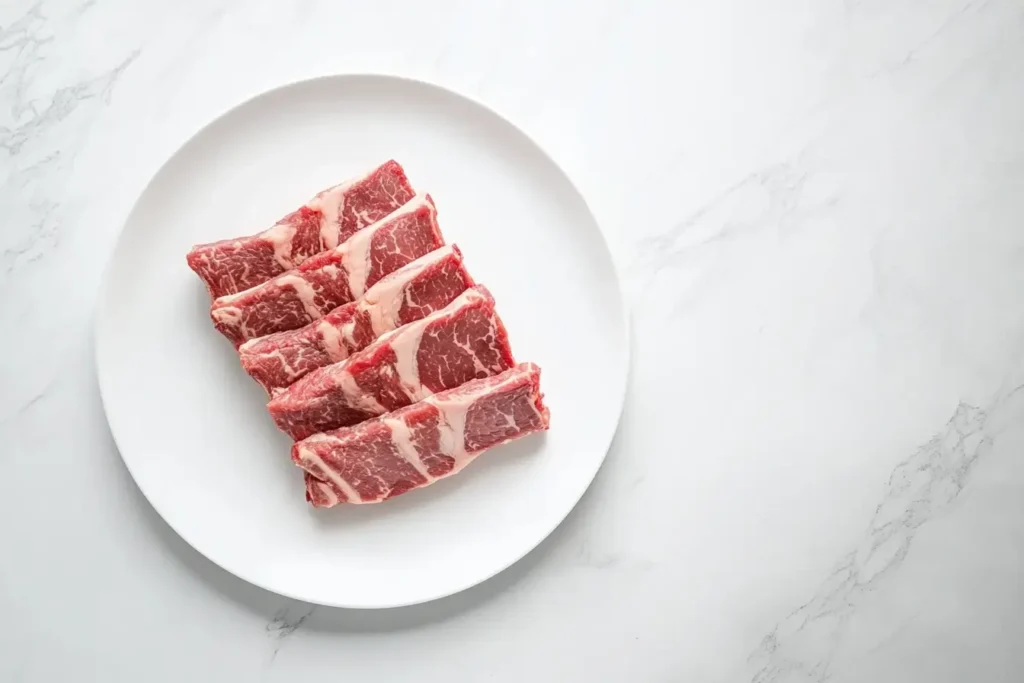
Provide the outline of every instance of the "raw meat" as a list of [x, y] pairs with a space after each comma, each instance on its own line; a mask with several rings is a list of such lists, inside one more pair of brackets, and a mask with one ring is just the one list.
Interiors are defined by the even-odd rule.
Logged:
[[298, 440], [319, 432], [351, 425], [419, 401], [432, 394], [457, 387], [471, 380], [499, 374], [514, 364], [505, 329], [494, 308], [494, 299], [484, 287], [478, 285], [465, 291], [444, 309], [390, 332], [344, 361], [315, 370], [272, 399], [267, 408], [280, 429]]
[[524, 363], [495, 376], [472, 381], [457, 388], [431, 396], [420, 402], [357, 425], [311, 436], [292, 447], [292, 460], [306, 471], [307, 500], [317, 507], [331, 507], [340, 503], [376, 503], [455, 474], [485, 450], [549, 427], [549, 410], [544, 406], [539, 385], [540, 368], [530, 363]]
[[211, 307], [211, 316], [217, 329], [237, 346], [248, 340], [281, 331], [296, 329], [322, 317], [335, 308], [358, 298], [382, 277], [445, 244], [436, 220], [436, 211], [429, 195], [418, 195], [412, 200], [377, 223], [357, 233], [341, 245], [310, 258], [297, 268], [247, 290], [215, 299]]
[[474, 284], [464, 267], [461, 253], [455, 245], [446, 245], [425, 255], [383, 278], [369, 289], [362, 298], [337, 308], [321, 319], [299, 329], [280, 332], [246, 342], [239, 349], [241, 363], [247, 372], [273, 396], [315, 369], [344, 360], [351, 354], [364, 348], [384, 333], [421, 318], [445, 307], [458, 295]]
[[298, 210], [283, 218], [271, 228], [256, 235], [195, 246], [187, 256], [187, 263], [204, 281], [213, 298], [246, 290], [299, 265], [312, 256], [345, 241], [359, 230], [381, 219], [407, 202], [415, 195], [400, 164], [391, 160], [367, 174], [323, 191]]

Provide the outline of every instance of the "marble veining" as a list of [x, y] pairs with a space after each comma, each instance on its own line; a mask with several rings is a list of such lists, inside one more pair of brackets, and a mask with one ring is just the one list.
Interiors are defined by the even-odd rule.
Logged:
[[634, 267], [654, 277], [663, 269], [685, 265], [688, 256], [696, 252], [739, 237], [746, 233], [769, 226], [778, 238], [782, 238], [812, 215], [815, 209], [833, 207], [838, 200], [835, 196], [808, 199], [803, 194], [810, 172], [797, 161], [775, 163], [751, 173], [732, 185], [662, 234], [640, 240], [637, 244], [638, 258]]
[[760, 666], [751, 683], [773, 683], [795, 679], [822, 682], [832, 678], [833, 657], [841, 647], [860, 603], [903, 564], [920, 528], [937, 515], [948, 511], [969, 481], [972, 469], [991, 449], [996, 434], [989, 423], [990, 413], [998, 410], [1018, 391], [1024, 388], [1023, 384], [984, 409], [961, 402], [945, 427], [893, 470], [882, 498], [863, 538], [856, 547], [843, 557], [809, 600], [791, 613], [768, 634], [750, 660]]
[[[4, 231], [1, 267], [7, 276], [18, 268], [41, 258], [58, 243], [61, 226], [60, 204], [52, 194], [44, 191], [45, 184], [67, 174], [81, 144], [80, 140], [57, 145], [55, 134], [64, 122], [75, 117], [76, 111], [93, 103], [108, 104], [113, 89], [121, 75], [139, 55], [138, 50], [132, 51], [117, 64], [94, 76], [77, 80], [43, 93], [34, 86], [40, 69], [56, 47], [44, 2], [31, 4], [25, 14], [10, 24], [0, 27], [0, 52], [9, 57], [7, 67], [0, 79], [0, 100], [9, 106], [0, 121], [0, 150], [6, 152], [5, 181], [0, 194], [0, 201], [16, 209], [11, 226], [26, 220], [28, 229], [18, 232]], [[82, 3], [66, 20], [73, 20], [89, 9], [95, 2]], [[29, 199], [27, 207], [19, 206], [21, 197]]]
[[293, 603], [278, 610], [267, 624], [265, 629], [273, 644], [273, 648], [271, 656], [271, 661], [276, 658], [285, 640], [299, 629], [303, 624], [316, 610], [316, 606], [304, 605]]

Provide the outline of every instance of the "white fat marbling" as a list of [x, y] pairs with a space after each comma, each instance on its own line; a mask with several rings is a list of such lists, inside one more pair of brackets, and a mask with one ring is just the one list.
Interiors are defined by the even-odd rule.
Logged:
[[366, 292], [371, 264], [371, 248], [373, 238], [377, 231], [394, 220], [416, 211], [424, 206], [430, 206], [425, 194], [421, 193], [415, 196], [408, 202], [376, 223], [358, 232], [338, 248], [344, 252], [343, 261], [347, 272], [349, 289], [353, 299], [358, 299]]
[[[376, 343], [386, 342], [391, 345], [396, 358], [395, 369], [403, 389], [412, 402], [424, 399], [432, 393], [422, 383], [417, 358], [421, 340], [427, 327], [439, 320], [475, 303], [485, 300], [485, 296], [475, 289], [467, 289], [444, 308], [426, 317], [408, 324], [382, 336]], [[480, 366], [479, 360], [474, 356], [474, 362]]]
[[[409, 298], [409, 286], [427, 268], [449, 257], [454, 251], [453, 245], [444, 245], [411, 262], [405, 266], [385, 277], [369, 288], [359, 303], [359, 308], [369, 314], [371, 328], [375, 336], [379, 336], [398, 327], [400, 311]], [[350, 330], [355, 325], [349, 325]]]
[[297, 227], [293, 224], [289, 223], [279, 223], [261, 233], [261, 237], [268, 240], [273, 246], [274, 259], [283, 269], [290, 269], [296, 266], [292, 257], [292, 249], [294, 237], [297, 231]]
[[349, 354], [348, 349], [344, 341], [344, 335], [343, 331], [329, 321], [323, 320], [318, 323], [316, 328], [322, 342], [323, 348], [332, 362], [339, 362], [347, 358]]
[[[300, 460], [313, 467], [316, 471], [330, 479], [345, 495], [348, 503], [358, 504], [363, 502], [357, 490], [333, 468], [329, 467], [318, 454], [315, 449], [300, 444], [297, 448]], [[321, 435], [326, 440], [331, 439], [325, 435]]]
[[[438, 408], [442, 424], [441, 448], [443, 454], [451, 456], [456, 463], [447, 476], [458, 473], [480, 453], [467, 451], [465, 437], [465, 428], [468, 411], [482, 395], [499, 390], [522, 379], [523, 373], [513, 370], [507, 378], [495, 384], [482, 387], [478, 393], [456, 393], [446, 396], [438, 394], [427, 397], [424, 401]], [[511, 426], [515, 426], [515, 421], [510, 416], [506, 416]]]
[[331, 487], [323, 482], [316, 480], [312, 480], [313, 485], [324, 495], [327, 501], [327, 506], [330, 507], [336, 505], [340, 502], [340, 499]]
[[429, 482], [433, 479], [418, 452], [412, 439], [412, 432], [408, 425], [401, 419], [383, 418], [382, 423], [390, 429], [392, 442], [401, 457], [412, 466], [422, 476]]
[[[501, 390], [522, 380], [524, 376], [535, 370], [534, 367], [510, 370], [508, 376], [495, 383], [481, 385], [467, 391], [467, 385], [456, 391], [432, 395], [424, 399], [422, 403], [432, 405], [438, 410], [440, 455], [449, 456], [454, 460], [453, 468], [439, 477], [431, 475], [416, 447], [410, 427], [403, 419], [386, 416], [380, 418], [380, 423], [390, 431], [390, 439], [398, 455], [416, 470], [426, 481], [425, 486], [433, 483], [439, 479], [456, 474], [483, 451], [475, 450], [471, 452], [466, 448], [465, 431], [467, 416], [471, 407], [484, 396]], [[297, 444], [297, 451], [301, 466], [315, 476], [326, 477], [339, 486], [345, 494], [349, 503], [376, 503], [380, 498], [368, 500], [362, 499], [350, 481], [344, 479], [337, 469], [329, 466], [310, 444], [315, 443], [327, 443], [344, 444], [350, 436], [339, 436], [333, 433], [318, 433]], [[510, 415], [504, 415], [509, 426], [516, 427], [515, 419]], [[327, 507], [337, 503], [337, 496], [328, 496], [334, 500]], [[322, 490], [329, 488], [319, 484], [313, 484]], [[534, 414], [539, 413], [534, 406]]]
[[348, 405], [360, 411], [374, 415], [386, 414], [387, 410], [373, 395], [361, 390], [353, 375], [345, 367], [335, 366], [329, 366], [334, 381], [348, 401]]
[[[316, 304], [317, 295], [316, 291], [311, 283], [303, 277], [296, 274], [285, 274], [272, 281], [282, 288], [291, 288], [299, 300], [307, 314], [312, 319], [317, 319], [323, 315], [321, 308]], [[328, 266], [324, 268], [325, 271], [329, 269], [337, 272], [337, 268], [333, 266]]]
[[[5, 213], [0, 239], [0, 587], [0, 680], [36, 683], [58, 680], [151, 681], [414, 679], [426, 683], [542, 681], [575, 682], [909, 683], [1016, 682], [1024, 670], [1022, 598], [1024, 510], [1024, 329], [1024, 5], [1018, 0], [697, 0], [690, 2], [599, 0], [292, 2], [88, 0], [11, 0], [0, 4], [0, 198]], [[633, 366], [628, 401], [614, 449], [580, 506], [534, 554], [485, 584], [437, 603], [377, 613], [313, 608], [242, 584], [197, 555], [156, 516], [123, 467], [105, 424], [93, 372], [91, 324], [97, 288], [124, 217], [152, 173], [196, 129], [248, 96], [294, 79], [337, 71], [389, 71], [439, 81], [492, 105], [537, 138], [577, 181], [616, 248], [632, 308]]]
[[362, 175], [348, 180], [340, 184], [323, 191], [307, 203], [307, 207], [321, 212], [320, 231], [321, 244], [328, 250], [338, 246], [341, 226], [341, 216], [344, 210], [346, 197], [349, 191], [353, 186], [369, 177], [377, 169], [372, 169]]

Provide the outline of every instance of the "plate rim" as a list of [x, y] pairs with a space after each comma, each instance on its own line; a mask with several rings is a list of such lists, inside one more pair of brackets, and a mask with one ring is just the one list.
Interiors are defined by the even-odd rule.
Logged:
[[[396, 74], [385, 71], [353, 71], [331, 73], [290, 80], [247, 96], [209, 119], [177, 144], [152, 172], [122, 220], [102, 273], [93, 314], [92, 330], [94, 367], [103, 414], [119, 457], [145, 500], [167, 526], [194, 551], [218, 568], [255, 587], [286, 598], [334, 608], [363, 610], [400, 608], [434, 601], [457, 594], [488, 581], [516, 564], [543, 543], [569, 516], [589, 489], [605, 462], [620, 428], [625, 407], [632, 364], [631, 313], [622, 283], [621, 267], [606, 231], [598, 220], [584, 194], [571, 175], [536, 138], [498, 109], [458, 89], [421, 77]], [[567, 181], [596, 227], [614, 274], [618, 306], [622, 313], [621, 346], [622, 362], [614, 393], [620, 400], [614, 424], [599, 458], [577, 494], [566, 499], [570, 504], [534, 542], [524, 545], [522, 552], [514, 553], [512, 559], [486, 574], [459, 585], [412, 600], [367, 603], [330, 601], [297, 592], [266, 585], [204, 552], [158, 507], [139, 481], [124, 453], [110, 414], [108, 394], [101, 369], [102, 321], [106, 318], [113, 270], [119, 251], [123, 246], [125, 232], [142, 199], [158, 177], [186, 146], [217, 123], [255, 101], [293, 87], [310, 86], [316, 83], [350, 79], [363, 80], [378, 79], [428, 88], [463, 100], [495, 116], [526, 139]]]

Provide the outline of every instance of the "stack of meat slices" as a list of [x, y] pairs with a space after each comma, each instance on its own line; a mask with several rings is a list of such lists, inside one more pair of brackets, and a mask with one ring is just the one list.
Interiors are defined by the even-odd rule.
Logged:
[[382, 501], [455, 473], [488, 448], [549, 428], [549, 415], [539, 385], [540, 368], [530, 363], [516, 363], [492, 294], [469, 275], [457, 245], [445, 245], [431, 196], [414, 192], [399, 163], [390, 161], [364, 175], [326, 190], [264, 232], [251, 236], [195, 246], [187, 257], [189, 266], [202, 278], [214, 299], [210, 311], [214, 326], [237, 347], [243, 369], [270, 393], [269, 413], [279, 428], [293, 438], [292, 459], [305, 473], [307, 500], [317, 507]]

